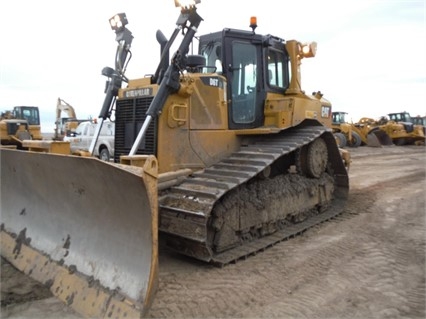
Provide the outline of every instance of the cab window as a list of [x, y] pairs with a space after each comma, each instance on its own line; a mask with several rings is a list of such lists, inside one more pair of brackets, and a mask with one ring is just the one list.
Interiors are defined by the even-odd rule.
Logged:
[[268, 53], [268, 77], [267, 81], [270, 86], [282, 88], [288, 88], [288, 79], [286, 76], [287, 72], [283, 71], [288, 68], [287, 64], [288, 62], [283, 53], [276, 50], [271, 49]]
[[223, 72], [222, 65], [222, 46], [220, 42], [210, 42], [202, 48], [201, 49], [202, 54], [204, 57], [206, 61], [206, 66], [203, 70], [204, 73], [210, 73], [214, 72], [219, 73], [219, 74]]

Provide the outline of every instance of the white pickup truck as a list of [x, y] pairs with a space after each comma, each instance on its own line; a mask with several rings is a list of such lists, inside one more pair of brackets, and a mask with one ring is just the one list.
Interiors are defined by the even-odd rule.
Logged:
[[[88, 121], [79, 124], [75, 131], [68, 134], [68, 136], [64, 137], [64, 141], [69, 141], [70, 143], [71, 152], [75, 154], [81, 151], [88, 151], [92, 141], [97, 124]], [[94, 150], [93, 155], [105, 161], [109, 161], [114, 155], [114, 145], [115, 123], [107, 121], [104, 122]]]

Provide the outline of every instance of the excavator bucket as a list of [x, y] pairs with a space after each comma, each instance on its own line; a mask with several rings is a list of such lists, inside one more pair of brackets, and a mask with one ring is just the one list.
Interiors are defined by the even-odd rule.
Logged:
[[393, 142], [389, 135], [384, 131], [378, 128], [377, 128], [370, 131], [367, 136], [367, 145], [371, 147], [381, 147], [384, 145], [393, 145]]
[[83, 316], [94, 318], [136, 318], [144, 316], [152, 301], [157, 287], [158, 269], [158, 240], [157, 161], [154, 156], [145, 156], [143, 167], [114, 164], [90, 158], [4, 149], [0, 149], [1, 173], [1, 255], [21, 271], [49, 287], [52, 293]]

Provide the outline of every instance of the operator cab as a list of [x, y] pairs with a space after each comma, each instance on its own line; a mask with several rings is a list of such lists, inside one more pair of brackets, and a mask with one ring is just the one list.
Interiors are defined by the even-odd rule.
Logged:
[[38, 107], [28, 106], [15, 106], [13, 110], [13, 114], [14, 118], [19, 119], [23, 119], [27, 121], [29, 125], [40, 125], [40, 120], [39, 111]]
[[289, 85], [289, 56], [286, 50], [284, 40], [270, 35], [262, 36], [250, 31], [245, 31], [230, 29], [224, 29], [223, 31], [201, 36], [198, 53], [206, 59], [206, 66], [203, 70], [207, 73], [215, 72], [224, 76], [227, 80], [228, 107], [229, 129], [246, 129], [262, 126], [264, 122], [264, 102], [268, 92], [273, 92], [283, 94]]
[[389, 113], [388, 115], [390, 120], [397, 122], [412, 122], [410, 114], [407, 112], [403, 112], [399, 113]]
[[342, 124], [347, 123], [346, 115], [349, 113], [343, 112], [332, 112], [332, 124]]

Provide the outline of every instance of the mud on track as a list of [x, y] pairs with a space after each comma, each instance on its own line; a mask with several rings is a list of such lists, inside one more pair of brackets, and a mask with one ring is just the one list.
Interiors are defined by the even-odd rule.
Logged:
[[[350, 198], [344, 213], [332, 220], [317, 226], [292, 239], [278, 244], [245, 260], [222, 268], [218, 268], [174, 254], [161, 247], [160, 254], [159, 290], [148, 316], [155, 318], [289, 318], [426, 318], [425, 256], [426, 240], [425, 206], [426, 188], [425, 175], [426, 167], [425, 148], [417, 146], [392, 146], [381, 148], [362, 147], [350, 149], [353, 160], [350, 172]], [[47, 290], [2, 262], [1, 270], [2, 318], [31, 318], [35, 317], [52, 318], [81, 318], [49, 294]]]

